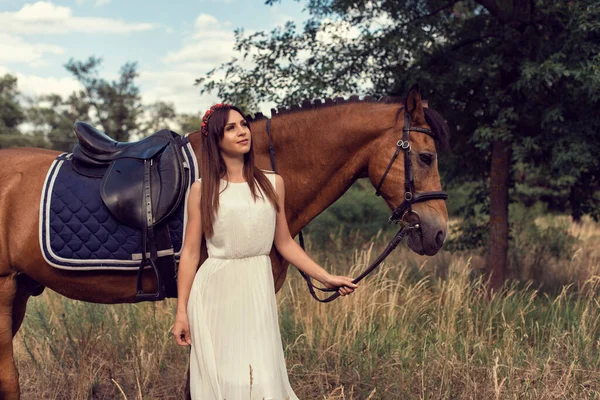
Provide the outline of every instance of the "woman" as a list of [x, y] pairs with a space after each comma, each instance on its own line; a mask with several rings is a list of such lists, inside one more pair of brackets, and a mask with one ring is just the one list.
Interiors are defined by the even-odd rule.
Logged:
[[[251, 133], [248, 122], [237, 107], [218, 103], [205, 113], [202, 125], [202, 137], [201, 178], [191, 186], [188, 201], [188, 219], [178, 273], [178, 299], [176, 317], [172, 331], [179, 346], [191, 345], [190, 362], [190, 389], [192, 398], [205, 400], [272, 399], [297, 399], [289, 383], [279, 329], [274, 284], [269, 255], [273, 242], [284, 258], [327, 287], [338, 287], [341, 295], [351, 294], [357, 286], [349, 277], [331, 275], [313, 261], [290, 236], [284, 209], [285, 188], [282, 177], [270, 171], [263, 171], [255, 167]], [[202, 234], [206, 236], [208, 257], [198, 270]]]

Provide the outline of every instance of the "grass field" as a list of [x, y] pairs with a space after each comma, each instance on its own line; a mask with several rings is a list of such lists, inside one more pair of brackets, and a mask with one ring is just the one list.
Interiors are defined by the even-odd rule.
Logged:
[[[600, 226], [588, 220], [581, 224], [567, 227], [578, 238], [573, 254], [566, 259], [539, 258], [527, 261], [528, 251], [519, 265], [534, 265], [537, 269], [535, 282], [509, 281], [505, 290], [488, 301], [482, 286], [481, 276], [475, 273], [482, 263], [482, 256], [475, 252], [450, 253], [442, 252], [431, 258], [420, 257], [401, 245], [372, 276], [365, 279], [355, 293], [329, 304], [319, 304], [310, 297], [304, 282], [294, 267], [290, 267], [285, 285], [277, 296], [288, 371], [293, 388], [301, 399], [581, 399], [600, 397]], [[109, 306], [71, 301], [47, 290], [40, 296], [30, 300], [26, 319], [14, 342], [23, 399], [183, 399], [188, 351], [175, 345], [169, 330], [174, 319], [175, 301]], [[334, 236], [327, 252], [312, 252], [310, 237], [306, 238], [308, 254], [332, 273], [356, 275], [384, 249], [388, 235], [348, 247]], [[553, 291], [534, 289], [541, 281]]]

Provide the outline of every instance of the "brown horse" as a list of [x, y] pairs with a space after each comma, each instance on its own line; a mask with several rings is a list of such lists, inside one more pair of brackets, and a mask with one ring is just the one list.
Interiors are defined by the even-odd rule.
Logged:
[[[410, 114], [413, 126], [430, 128], [439, 136], [447, 134], [447, 127], [437, 114], [424, 109], [418, 89], [414, 88], [407, 93], [406, 106], [386, 100], [338, 101], [278, 113], [272, 120], [271, 130], [278, 171], [286, 180], [286, 210], [290, 232], [293, 237], [316, 216], [334, 202], [359, 178], [368, 177], [374, 185], [378, 183], [395, 151], [396, 143], [402, 135], [402, 113], [397, 121], [399, 109]], [[0, 399], [19, 399], [18, 373], [14, 364], [12, 340], [24, 319], [27, 300], [33, 294], [31, 289], [47, 287], [69, 298], [96, 303], [135, 303], [136, 273], [123, 271], [68, 271], [55, 268], [45, 262], [39, 246], [38, 234], [40, 198], [45, 175], [58, 152], [41, 149], [24, 148], [0, 150]], [[421, 231], [410, 234], [408, 246], [419, 254], [433, 255], [440, 249], [445, 238], [448, 218], [445, 201], [431, 200], [413, 206], [420, 216]], [[441, 187], [434, 140], [426, 134], [411, 132], [414, 178], [417, 191], [439, 191]], [[404, 165], [401, 154], [392, 166], [379, 192], [392, 209], [402, 202], [404, 194]], [[253, 140], [257, 167], [271, 169], [265, 119], [252, 121]], [[287, 263], [273, 247], [271, 254], [276, 293], [282, 287], [287, 273]], [[142, 288], [147, 292], [156, 290], [153, 273], [147, 269]], [[197, 158], [201, 157], [199, 133], [189, 136]], [[203, 242], [201, 264], [207, 257], [206, 246]]]

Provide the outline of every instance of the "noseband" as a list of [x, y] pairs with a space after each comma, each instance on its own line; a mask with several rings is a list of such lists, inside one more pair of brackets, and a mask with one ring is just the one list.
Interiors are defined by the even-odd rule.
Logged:
[[[410, 124], [410, 117], [408, 113], [404, 112], [403, 138], [396, 143], [396, 150], [376, 188], [376, 196], [382, 195], [379, 191], [393, 163], [401, 150], [404, 151], [405, 194], [403, 202], [394, 209], [388, 220], [389, 223], [401, 224], [400, 228], [386, 248], [372, 264], [356, 278], [352, 282], [357, 283], [374, 270], [397, 246], [409, 232], [421, 229], [419, 223], [411, 223], [405, 217], [412, 215], [419, 216], [412, 208], [413, 204], [437, 199], [445, 200], [449, 197], [444, 191], [417, 192], [415, 188], [411, 157], [411, 146], [409, 140], [409, 135], [411, 131], [424, 133], [435, 139], [435, 135], [430, 129], [412, 126]], [[298, 269], [300, 273], [306, 281], [310, 293], [315, 300], [324, 303], [330, 302], [340, 296], [339, 287], [333, 288], [321, 288], [314, 285], [310, 276]], [[271, 162], [274, 171], [276, 172], [274, 147], [273, 149], [271, 138], [271, 120], [267, 119], [266, 124]], [[318, 298], [314, 290], [315, 289], [325, 292], [336, 292], [327, 298], [323, 299]], [[303, 250], [305, 249], [302, 231], [299, 231], [299, 238], [300, 244]], [[396, 115], [396, 124], [400, 113], [401, 108]]]

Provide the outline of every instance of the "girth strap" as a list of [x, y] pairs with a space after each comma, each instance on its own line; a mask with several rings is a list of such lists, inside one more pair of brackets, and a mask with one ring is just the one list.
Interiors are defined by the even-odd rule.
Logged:
[[[137, 274], [137, 289], [136, 298], [139, 300], [159, 300], [163, 297], [166, 290], [162, 281], [161, 274], [156, 264], [158, 259], [157, 248], [154, 229], [154, 221], [152, 209], [151, 184], [151, 178], [150, 171], [153, 160], [144, 160], [143, 203], [146, 211], [144, 228], [142, 238], [142, 262]], [[157, 289], [156, 293], [144, 293], [142, 286], [142, 273], [146, 265], [150, 265], [154, 271], [157, 281]], [[147, 256], [147, 248], [149, 244], [150, 250], [150, 257]]]

